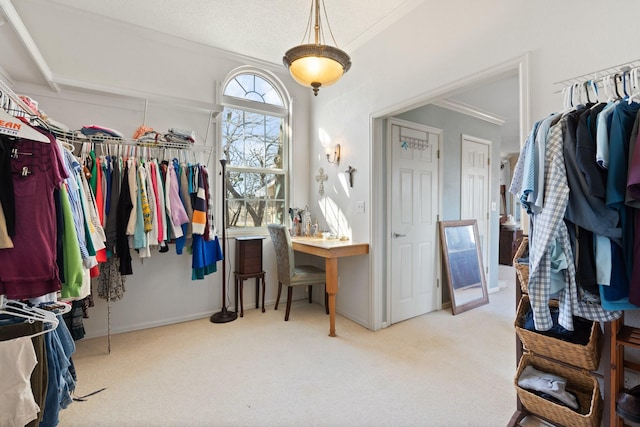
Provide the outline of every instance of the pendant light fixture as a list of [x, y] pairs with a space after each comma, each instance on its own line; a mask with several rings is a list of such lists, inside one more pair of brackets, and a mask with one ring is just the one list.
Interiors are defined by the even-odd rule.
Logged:
[[[323, 2], [323, 9], [327, 27], [336, 47], [325, 44], [322, 26], [323, 24], [320, 14], [320, 0], [312, 0], [309, 22], [302, 41], [307, 43], [296, 46], [288, 50], [283, 57], [283, 63], [289, 70], [293, 78], [301, 85], [311, 87], [316, 97], [320, 87], [328, 86], [338, 81], [351, 67], [351, 61], [348, 54], [338, 48], [330, 28]], [[312, 30], [315, 37], [315, 43], [311, 43]]]

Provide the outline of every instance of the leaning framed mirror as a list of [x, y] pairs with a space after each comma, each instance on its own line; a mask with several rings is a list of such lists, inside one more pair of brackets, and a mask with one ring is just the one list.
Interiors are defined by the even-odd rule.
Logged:
[[489, 302], [478, 232], [476, 220], [459, 220], [457, 221], [443, 221], [439, 223], [444, 265], [451, 298], [452, 313], [455, 315], [485, 304]]

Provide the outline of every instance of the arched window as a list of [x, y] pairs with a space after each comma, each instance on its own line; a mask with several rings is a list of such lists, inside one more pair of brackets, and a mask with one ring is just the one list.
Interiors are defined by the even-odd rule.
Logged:
[[288, 166], [290, 103], [285, 90], [275, 77], [255, 69], [243, 68], [231, 74], [224, 84], [222, 102], [224, 107], [222, 119], [222, 152], [227, 160], [226, 169], [227, 211], [225, 215], [227, 221], [226, 228], [244, 228], [265, 227], [269, 223], [285, 223], [288, 192]]

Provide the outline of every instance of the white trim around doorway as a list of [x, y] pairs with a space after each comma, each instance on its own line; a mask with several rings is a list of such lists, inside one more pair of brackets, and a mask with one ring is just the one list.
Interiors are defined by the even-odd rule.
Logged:
[[385, 119], [406, 111], [446, 98], [448, 94], [458, 92], [464, 88], [511, 73], [517, 73], [519, 77], [520, 121], [520, 141], [523, 141], [530, 126], [529, 95], [529, 54], [526, 53], [518, 57], [451, 83], [439, 88], [394, 105], [390, 105], [370, 115], [370, 143], [372, 147], [369, 172], [371, 209], [370, 250], [370, 275], [372, 282], [370, 297], [369, 326], [373, 331], [389, 326], [388, 312], [386, 308], [389, 300], [388, 287], [387, 266], [389, 235], [387, 227], [387, 173], [385, 138]]

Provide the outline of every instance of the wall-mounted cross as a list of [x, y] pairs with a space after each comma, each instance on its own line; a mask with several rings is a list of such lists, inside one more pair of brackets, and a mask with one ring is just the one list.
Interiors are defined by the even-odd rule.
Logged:
[[350, 187], [353, 187], [353, 173], [357, 170], [350, 165], [349, 166], [347, 170], [345, 170], [345, 175], [346, 173], [349, 177], [349, 183]]
[[324, 181], [328, 181], [328, 176], [324, 173], [324, 169], [323, 168], [319, 168], [319, 173], [315, 178], [318, 183], [319, 181], [319, 192], [320, 196], [324, 196]]

